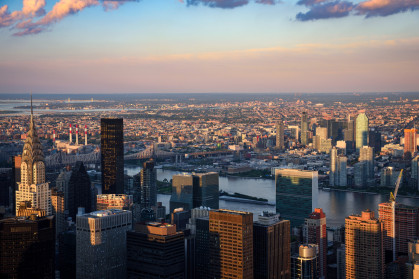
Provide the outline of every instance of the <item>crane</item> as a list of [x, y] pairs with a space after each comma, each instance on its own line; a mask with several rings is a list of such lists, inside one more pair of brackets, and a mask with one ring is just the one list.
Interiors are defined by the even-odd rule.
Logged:
[[403, 170], [403, 168], [400, 172], [400, 173], [396, 182], [394, 193], [390, 192], [390, 199], [392, 210], [392, 223], [393, 243], [393, 261], [396, 261], [396, 223], [395, 219], [396, 219], [395, 213], [396, 199], [402, 176]]

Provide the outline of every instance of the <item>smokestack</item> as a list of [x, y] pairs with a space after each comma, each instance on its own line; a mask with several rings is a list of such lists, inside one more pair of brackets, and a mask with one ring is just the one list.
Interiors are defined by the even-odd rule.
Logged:
[[85, 125], [84, 134], [85, 132], [85, 145], [87, 145], [87, 125]]
[[78, 124], [76, 124], [76, 145], [78, 145]]
[[72, 141], [72, 126], [70, 123], [69, 134], [69, 142], [71, 145]]

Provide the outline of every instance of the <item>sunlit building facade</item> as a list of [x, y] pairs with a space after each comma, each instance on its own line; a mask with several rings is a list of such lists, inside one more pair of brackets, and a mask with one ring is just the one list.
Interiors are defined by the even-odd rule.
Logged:
[[355, 140], [356, 146], [356, 150], [358, 153], [360, 149], [364, 146], [368, 146], [369, 144], [369, 120], [365, 113], [361, 113], [357, 116], [356, 121], [356, 142]]

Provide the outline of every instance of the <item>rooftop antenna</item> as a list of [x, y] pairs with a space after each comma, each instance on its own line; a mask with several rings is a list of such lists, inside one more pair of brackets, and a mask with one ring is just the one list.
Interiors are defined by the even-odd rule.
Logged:
[[32, 89], [30, 94], [31, 96], [31, 115], [33, 115], [33, 108], [32, 95]]

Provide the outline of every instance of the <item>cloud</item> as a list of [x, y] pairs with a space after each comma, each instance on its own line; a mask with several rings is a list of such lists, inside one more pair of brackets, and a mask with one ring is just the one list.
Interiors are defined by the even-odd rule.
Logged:
[[354, 5], [350, 2], [344, 1], [342, 2], [338, 1], [330, 2], [322, 4], [314, 4], [308, 12], [304, 13], [298, 13], [296, 17], [298, 21], [304, 21], [322, 19], [335, 18], [339, 18], [343, 17], [348, 16], [350, 12], [354, 9]]
[[297, 2], [297, 6], [298, 5], [313, 6], [314, 5], [322, 3], [327, 2], [327, 0], [301, 0]]
[[[202, 5], [207, 6], [213, 8], [218, 8], [231, 9], [239, 7], [244, 6], [250, 3], [252, 0], [186, 0], [187, 6], [193, 6]], [[280, 3], [281, 3], [281, 0], [253, 0], [254, 2], [258, 4], [273, 5]], [[178, 0], [182, 3], [184, 3], [184, 0]]]
[[[46, 3], [45, 0], [23, 0], [23, 7], [21, 11], [16, 11], [9, 13], [7, 5], [0, 7], [0, 28], [10, 26], [15, 30], [18, 30], [12, 35], [20, 36], [40, 33], [47, 30], [51, 25], [60, 21], [64, 18], [70, 15], [75, 14], [89, 7], [101, 5], [105, 11], [114, 10], [126, 2], [137, 2], [141, 0], [61, 0], [57, 1], [50, 12], [46, 13], [44, 9]], [[36, 17], [42, 17], [36, 21]]]
[[358, 15], [365, 15], [368, 19], [368, 17], [379, 16], [387, 16], [392, 15], [398, 13], [409, 11], [413, 11], [419, 9], [419, 0], [368, 0], [357, 4], [356, 11]]

